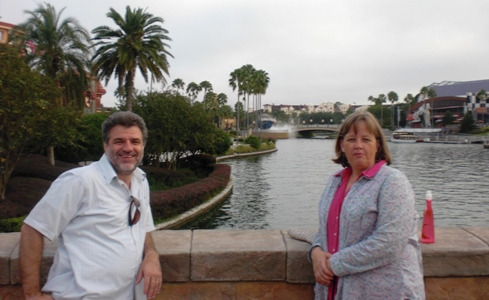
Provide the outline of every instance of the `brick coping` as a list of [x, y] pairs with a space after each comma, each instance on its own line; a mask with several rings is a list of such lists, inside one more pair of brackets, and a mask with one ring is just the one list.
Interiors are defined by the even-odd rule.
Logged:
[[[296, 284], [314, 283], [311, 265], [307, 260], [306, 254], [310, 247], [308, 243], [291, 238], [286, 230], [160, 230], [152, 233], [164, 273], [164, 282], [198, 282], [279, 281]], [[489, 275], [489, 227], [469, 227], [465, 228], [435, 228], [436, 244], [421, 244], [425, 277], [476, 277]], [[20, 284], [18, 264], [18, 248], [20, 233], [1, 233], [0, 238], [0, 285], [15, 285]], [[46, 240], [42, 262], [42, 275], [44, 281], [56, 250], [57, 243]]]

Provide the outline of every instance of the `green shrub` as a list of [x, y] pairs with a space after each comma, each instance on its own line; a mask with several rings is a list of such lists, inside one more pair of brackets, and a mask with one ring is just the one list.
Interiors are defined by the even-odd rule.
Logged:
[[263, 151], [275, 149], [276, 147], [274, 143], [272, 142], [265, 142], [267, 143], [262, 143], [259, 149], [259, 151]]
[[188, 184], [198, 181], [202, 178], [195, 172], [189, 169], [184, 169], [170, 170], [165, 168], [161, 168], [149, 166], [141, 166], [141, 169], [147, 174], [148, 182], [150, 186], [150, 191], [157, 191], [166, 190], [179, 187]]
[[248, 144], [253, 148], [255, 149], [259, 149], [261, 144], [260, 139], [258, 137], [250, 135], [250, 136], [247, 137], [244, 142]]
[[156, 223], [160, 222], [164, 220], [187, 211], [203, 203], [224, 189], [230, 180], [231, 168], [228, 164], [217, 164], [211, 167], [212, 171], [207, 178], [191, 184], [176, 188], [164, 191], [151, 192], [151, 205], [152, 213]]
[[0, 232], [19, 232], [24, 220], [27, 216], [23, 216], [21, 217], [6, 219], [0, 219]]
[[227, 152], [223, 155], [233, 155], [234, 153], [234, 148], [230, 147]]
[[247, 153], [255, 152], [255, 149], [251, 148], [253, 147], [242, 145], [240, 145], [236, 147], [235, 152], [236, 153], [238, 154]]

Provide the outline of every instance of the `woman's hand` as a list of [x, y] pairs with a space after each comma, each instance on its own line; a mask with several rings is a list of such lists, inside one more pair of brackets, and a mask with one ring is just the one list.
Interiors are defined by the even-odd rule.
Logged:
[[329, 259], [332, 255], [329, 253], [324, 251], [319, 247], [315, 247], [311, 253], [311, 257], [313, 264], [313, 269], [316, 281], [323, 285], [329, 286], [332, 280], [333, 280], [334, 274], [331, 269], [331, 265], [330, 264]]

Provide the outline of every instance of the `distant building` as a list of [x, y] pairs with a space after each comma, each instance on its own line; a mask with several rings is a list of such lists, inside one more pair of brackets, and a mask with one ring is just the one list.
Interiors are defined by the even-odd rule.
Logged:
[[[465, 113], [470, 112], [476, 121], [487, 124], [489, 123], [489, 101], [485, 98], [481, 99], [477, 98], [477, 92], [484, 90], [489, 93], [489, 79], [484, 80], [466, 81], [445, 81], [438, 83], [433, 83], [426, 87], [432, 88], [436, 91], [437, 97], [423, 100], [412, 106], [407, 117], [407, 121], [413, 122], [415, 113], [423, 106], [428, 109], [429, 118], [435, 125], [435, 127], [440, 127], [444, 113], [448, 110], [452, 112], [457, 119], [461, 119]], [[421, 126], [418, 124], [412, 124], [416, 126]]]
[[489, 93], [489, 78], [484, 80], [468, 81], [463, 82], [459, 81], [445, 81], [438, 83], [433, 83], [426, 87], [432, 88], [436, 91], [437, 97], [451, 96], [460, 97], [465, 97], [469, 93], [476, 95], [482, 88]]
[[324, 112], [328, 112], [332, 113], [338, 110], [345, 114], [351, 106], [348, 104], [341, 104], [337, 107], [335, 107], [335, 103], [331, 102], [325, 102], [319, 105], [310, 104], [310, 105], [303, 104], [303, 105], [283, 105], [264, 104], [264, 112], [272, 113], [278, 110], [282, 111], [288, 115], [292, 115], [294, 112], [298, 115], [303, 112], [307, 113]]
[[0, 21], [0, 43], [2, 44], [6, 44], [8, 41], [9, 34], [10, 30], [14, 28], [16, 26], [14, 25], [9, 23], [3, 22]]
[[362, 106], [358, 106], [353, 110], [356, 112], [367, 112], [369, 107], [371, 106], [368, 105], [360, 105]]

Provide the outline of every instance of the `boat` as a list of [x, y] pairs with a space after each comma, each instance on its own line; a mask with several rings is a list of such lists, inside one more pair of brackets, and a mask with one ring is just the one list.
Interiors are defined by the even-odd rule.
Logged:
[[423, 142], [423, 139], [416, 135], [415, 135], [412, 133], [394, 132], [389, 140], [389, 141], [395, 143], [412, 143]]
[[484, 144], [483, 145], [484, 149], [489, 149], [489, 140], [485, 140]]
[[437, 135], [443, 131], [439, 128], [401, 128], [403, 129], [398, 129], [393, 132], [389, 140], [390, 142], [397, 143], [417, 143], [426, 141], [430, 141], [430, 137], [433, 137], [433, 135]]

